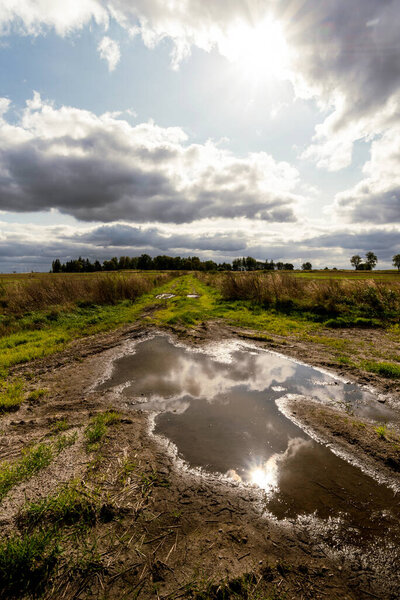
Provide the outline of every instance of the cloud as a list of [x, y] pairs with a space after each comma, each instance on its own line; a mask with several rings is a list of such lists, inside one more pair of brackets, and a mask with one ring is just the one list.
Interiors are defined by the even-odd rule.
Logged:
[[109, 14], [104, 3], [97, 0], [59, 0], [2, 0], [0, 7], [0, 34], [18, 33], [25, 35], [37, 35], [44, 34], [49, 29], [54, 29], [58, 35], [64, 36], [82, 28], [93, 20], [97, 23], [106, 26], [109, 20]]
[[351, 229], [316, 231], [312, 235], [306, 227], [300, 232], [298, 225], [277, 226], [274, 233], [257, 228], [259, 222], [245, 223], [240, 227], [216, 228], [211, 232], [207, 225], [196, 224], [188, 226], [139, 226], [123, 223], [91, 226], [41, 225], [0, 222], [0, 271], [25, 270], [49, 270], [53, 259], [58, 258], [63, 262], [81, 256], [102, 261], [113, 256], [137, 256], [141, 254], [180, 256], [196, 255], [205, 260], [212, 259], [218, 262], [230, 261], [239, 256], [253, 256], [260, 260], [271, 259], [292, 263], [298, 267], [306, 260], [310, 260], [315, 268], [330, 266], [350, 268], [349, 258], [356, 253], [363, 255], [370, 249], [377, 254], [381, 268], [390, 267], [392, 256], [400, 252], [400, 242], [397, 229], [380, 226], [357, 230]]
[[0, 209], [18, 212], [47, 210], [55, 208], [80, 220], [108, 222], [119, 220], [141, 222], [186, 223], [212, 217], [248, 217], [270, 222], [290, 222], [295, 220], [294, 207], [300, 197], [294, 193], [299, 179], [297, 170], [285, 162], [277, 162], [269, 155], [263, 152], [249, 154], [245, 157], [238, 157], [211, 141], [204, 144], [189, 144], [186, 134], [179, 128], [162, 128], [150, 122], [133, 126], [111, 114], [97, 116], [91, 112], [69, 107], [57, 108], [41, 100], [37, 92], [28, 103], [18, 124], [13, 126], [5, 120], [0, 121]]
[[[322, 168], [338, 170], [351, 164], [353, 142], [358, 139], [367, 139], [384, 132], [400, 119], [400, 46], [398, 42], [400, 15], [398, 0], [326, 0], [319, 2], [312, 0], [220, 0], [214, 3], [201, 0], [176, 0], [172, 3], [159, 0], [71, 0], [67, 3], [61, 0], [3, 0], [0, 10], [0, 31], [6, 33], [11, 30], [26, 34], [38, 35], [52, 28], [60, 35], [66, 35], [89, 24], [92, 20], [106, 28], [112, 19], [132, 35], [140, 35], [146, 46], [152, 48], [167, 38], [171, 43], [172, 66], [177, 68], [180, 62], [189, 56], [194, 46], [209, 52], [215, 50], [231, 61], [238, 61], [238, 47], [245, 52], [261, 23], [277, 23], [281, 31], [288, 51], [278, 76], [292, 81], [296, 97], [314, 98], [327, 117], [317, 126], [313, 142], [303, 154], [303, 158], [313, 160]], [[117, 63], [117, 48], [102, 39], [106, 55], [111, 69]], [[277, 54], [260, 44], [259, 53], [265, 53], [264, 61], [278, 60]]]
[[377, 224], [388, 224], [400, 222], [400, 125], [392, 128], [371, 144], [371, 152], [370, 159], [364, 166], [363, 170], [365, 177], [356, 186], [337, 195], [335, 201], [335, 208], [338, 215], [343, 216], [348, 220], [355, 223], [366, 222]]
[[190, 235], [166, 234], [155, 228], [143, 228], [117, 223], [112, 225], [101, 226], [84, 233], [74, 235], [70, 241], [92, 244], [106, 248], [112, 247], [116, 249], [123, 247], [135, 248], [151, 247], [155, 250], [165, 251], [175, 251], [182, 250], [187, 251], [200, 250], [224, 252], [232, 252], [243, 251], [247, 245], [246, 241], [242, 235], [238, 234], [233, 236], [229, 234], [221, 232], [214, 234]]
[[120, 60], [120, 49], [118, 43], [107, 36], [104, 36], [98, 45], [98, 49], [100, 57], [105, 60], [108, 64], [109, 71], [113, 71], [116, 67]]

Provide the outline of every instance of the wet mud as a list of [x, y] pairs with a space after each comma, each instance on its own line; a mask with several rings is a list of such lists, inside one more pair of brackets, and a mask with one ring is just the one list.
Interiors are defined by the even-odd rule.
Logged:
[[260, 488], [263, 492], [263, 509], [279, 520], [291, 519], [315, 521], [315, 529], [331, 528], [334, 521], [340, 547], [369, 547], [371, 543], [394, 565], [399, 558], [400, 538], [400, 507], [396, 491], [367, 474], [314, 439], [279, 409], [279, 400], [294, 395], [310, 399], [322, 406], [351, 408], [352, 413], [378, 424], [398, 420], [397, 413], [382, 403], [382, 398], [359, 386], [333, 377], [321, 371], [279, 355], [231, 340], [196, 350], [175, 342], [167, 335], [157, 335], [134, 344], [126, 354], [114, 361], [110, 374], [99, 386], [99, 390], [112, 392], [116, 400], [129, 408], [149, 411], [154, 417], [153, 433], [169, 441], [185, 467]]

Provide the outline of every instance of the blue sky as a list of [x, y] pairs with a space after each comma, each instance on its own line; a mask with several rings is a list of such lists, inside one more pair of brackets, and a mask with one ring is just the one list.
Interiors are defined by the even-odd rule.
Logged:
[[316, 3], [311, 0], [222, 0], [216, 4], [197, 0], [175, 0], [169, 4], [158, 0], [23, 0], [2, 0], [0, 10], [0, 271], [48, 270], [54, 257], [65, 260], [80, 254], [102, 260], [116, 255], [161, 254], [197, 255], [223, 262], [242, 255], [301, 263], [308, 259], [316, 266], [348, 267], [351, 254], [376, 251], [380, 267], [390, 267], [392, 255], [400, 252], [400, 48], [396, 40], [400, 22], [400, 0], [335, 0]]

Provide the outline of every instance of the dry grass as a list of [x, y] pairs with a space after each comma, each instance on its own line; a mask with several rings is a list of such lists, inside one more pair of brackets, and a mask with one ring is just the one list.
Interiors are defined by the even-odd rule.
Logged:
[[48, 308], [81, 304], [94, 304], [98, 305], [113, 304], [123, 300], [135, 300], [140, 296], [148, 292], [156, 285], [160, 285], [168, 281], [170, 275], [159, 273], [150, 277], [139, 274], [107, 274], [89, 278], [52, 277], [48, 275], [44, 277], [23, 282], [19, 282], [3, 290], [2, 299], [3, 308], [6, 312], [16, 314], [28, 311], [40, 310]]
[[312, 280], [302, 279], [286, 273], [247, 273], [226, 273], [215, 276], [208, 276], [208, 283], [217, 287], [225, 300], [233, 301], [238, 300], [247, 300], [265, 307], [306, 312], [327, 317], [337, 317], [365, 319], [377, 319], [391, 321], [397, 321], [400, 313], [400, 283], [396, 282], [384, 283], [379, 281], [369, 280], [358, 281], [334, 279], [318, 280]]

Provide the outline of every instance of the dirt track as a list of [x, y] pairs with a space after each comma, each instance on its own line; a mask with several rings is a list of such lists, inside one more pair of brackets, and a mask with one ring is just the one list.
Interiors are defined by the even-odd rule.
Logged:
[[[360, 557], [331, 552], [329, 535], [325, 532], [308, 531], [308, 527], [292, 522], [278, 523], [262, 514], [262, 494], [254, 489], [243, 488], [216, 479], [196, 476], [178, 469], [173, 459], [148, 431], [148, 416], [142, 412], [124, 412], [122, 421], [110, 429], [99, 460], [94, 466], [80, 439], [40, 475], [14, 489], [3, 502], [1, 523], [5, 530], [14, 528], [14, 518], [25, 501], [51, 493], [62, 482], [74, 477], [89, 481], [101, 481], [102, 491], [110, 495], [118, 509], [119, 519], [108, 523], [97, 523], [95, 533], [107, 567], [102, 575], [82, 583], [70, 581], [66, 575], [55, 580], [48, 597], [58, 597], [66, 590], [66, 598], [97, 598], [106, 591], [106, 598], [123, 598], [140, 589], [142, 598], [168, 598], [191, 597], [203, 582], [227, 578], [231, 580], [247, 572], [259, 582], [260, 587], [288, 598], [331, 599], [397, 598], [399, 588], [393, 571], [379, 573], [365, 567]], [[123, 341], [142, 335], [142, 327], [136, 326], [76, 343], [62, 354], [14, 371], [32, 376], [32, 387], [43, 387], [49, 390], [45, 402], [23, 406], [18, 412], [2, 419], [2, 433], [0, 437], [0, 460], [17, 456], [22, 446], [45, 437], [54, 421], [66, 416], [79, 433], [92, 414], [109, 407], [106, 397], [91, 389]], [[381, 465], [391, 477], [398, 478], [399, 446], [375, 442], [372, 430], [353, 428], [347, 416], [327, 411], [323, 414], [314, 407], [303, 404], [295, 407], [298, 420], [317, 430], [320, 437], [352, 450], [358, 459]], [[254, 338], [253, 332], [238, 331], [216, 324], [204, 325], [193, 331], [175, 330], [176, 334], [193, 344], [239, 335]], [[270, 345], [288, 355], [299, 357], [310, 364], [327, 367], [328, 357], [317, 353], [315, 346], [277, 338]], [[123, 462], [127, 457], [136, 463], [136, 471], [122, 487], [118, 477]], [[391, 391], [393, 406], [399, 401], [395, 385], [371, 376], [368, 382], [382, 391]], [[143, 497], [138, 484], [145, 477], [151, 480], [151, 493]], [[353, 377], [352, 371], [343, 369], [343, 373]]]

